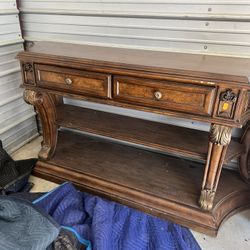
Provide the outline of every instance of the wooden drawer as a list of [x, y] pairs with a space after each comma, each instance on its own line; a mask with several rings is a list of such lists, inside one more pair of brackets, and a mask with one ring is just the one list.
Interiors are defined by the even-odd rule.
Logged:
[[121, 76], [115, 76], [114, 79], [113, 89], [114, 97], [113, 95], [114, 100], [118, 100], [122, 102], [131, 103], [146, 106], [170, 110], [176, 110], [185, 112], [190, 113], [206, 115], [211, 115], [214, 101], [215, 97], [215, 87], [211, 86], [208, 86], [162, 81], [145, 79]]
[[35, 69], [36, 77], [38, 86], [59, 90], [63, 90], [70, 93], [74, 93], [87, 95], [100, 97], [107, 98], [111, 98], [111, 76], [107, 74], [78, 70], [74, 69], [36, 64]]

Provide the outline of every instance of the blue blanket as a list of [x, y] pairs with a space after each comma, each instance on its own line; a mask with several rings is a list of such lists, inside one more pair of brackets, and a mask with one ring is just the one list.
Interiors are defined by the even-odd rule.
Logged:
[[79, 241], [87, 246], [87, 250], [158, 250], [200, 250], [200, 248], [190, 231], [186, 228], [176, 224], [148, 215], [136, 210], [120, 204], [103, 199], [99, 197], [77, 191], [71, 183], [66, 183], [34, 201], [34, 204], [42, 208], [49, 214], [63, 227], [75, 233]]

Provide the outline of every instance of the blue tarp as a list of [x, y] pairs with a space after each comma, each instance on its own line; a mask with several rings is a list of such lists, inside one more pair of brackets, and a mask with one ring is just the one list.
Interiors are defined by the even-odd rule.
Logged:
[[87, 250], [179, 250], [201, 250], [189, 229], [173, 223], [154, 217], [120, 204], [103, 199], [99, 197], [77, 191], [71, 183], [65, 183], [54, 190], [34, 201], [34, 204], [42, 208], [55, 219], [57, 223], [69, 230], [74, 231], [80, 241], [87, 246]]

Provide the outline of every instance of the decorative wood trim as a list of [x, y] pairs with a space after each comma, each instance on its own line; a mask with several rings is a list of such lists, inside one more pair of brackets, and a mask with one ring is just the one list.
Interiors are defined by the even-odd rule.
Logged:
[[23, 95], [23, 97], [26, 103], [33, 105], [33, 106], [40, 105], [43, 103], [42, 93], [33, 91], [34, 90], [24, 90]]
[[57, 125], [55, 124], [56, 114], [56, 110], [55, 105], [56, 107], [57, 98], [50, 94], [43, 92], [38, 92], [31, 90], [24, 90], [24, 92], [23, 96], [25, 101], [29, 104], [33, 105], [36, 109], [40, 117], [42, 123], [43, 131], [43, 138], [42, 147], [39, 153], [39, 158], [45, 160], [46, 160], [50, 159], [53, 155], [56, 147], [57, 139]]
[[203, 210], [211, 210], [213, 206], [213, 202], [215, 195], [215, 191], [213, 191], [210, 189], [203, 189], [201, 192], [200, 201], [200, 205]]
[[23, 66], [24, 71], [27, 72], [33, 72], [33, 67], [31, 63], [24, 63]]
[[212, 143], [220, 145], [224, 145], [222, 146], [229, 144], [231, 140], [231, 134], [232, 128], [225, 126], [213, 124], [211, 126], [210, 134], [210, 138], [209, 138]]
[[225, 89], [224, 91], [223, 89], [219, 96], [219, 103], [217, 112], [217, 116], [219, 117], [223, 117], [229, 119], [233, 119], [235, 114], [235, 107], [238, 99], [239, 91], [236, 92], [236, 90], [229, 89]]
[[237, 96], [231, 89], [227, 89], [226, 91], [221, 93], [220, 96], [220, 100], [223, 101], [227, 101], [234, 102], [234, 104], [237, 100]]
[[35, 80], [34, 67], [33, 63], [29, 62], [23, 62], [21, 63], [22, 71], [23, 75], [24, 83], [28, 85], [35, 85]]
[[112, 97], [112, 77], [110, 76], [108, 76], [107, 81], [108, 87], [107, 92], [107, 96], [110, 100]]
[[211, 127], [209, 140], [208, 153], [206, 165], [203, 180], [202, 189], [199, 201], [199, 203], [202, 209], [210, 211], [213, 207], [213, 202], [217, 188], [221, 172], [222, 167], [225, 157], [228, 145], [230, 143], [231, 139], [232, 128], [216, 124], [212, 124]]
[[239, 169], [241, 176], [245, 181], [250, 183], [250, 120], [246, 126], [245, 126], [243, 134], [241, 138], [241, 142], [245, 147], [245, 151], [241, 156], [239, 162]]

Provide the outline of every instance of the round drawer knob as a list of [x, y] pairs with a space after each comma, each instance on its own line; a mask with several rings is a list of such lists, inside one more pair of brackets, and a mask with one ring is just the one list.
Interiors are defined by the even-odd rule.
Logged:
[[72, 84], [72, 80], [69, 78], [65, 78], [65, 82], [67, 85], [71, 85]]
[[162, 93], [160, 91], [156, 91], [155, 93], [154, 91], [154, 95], [157, 100], [160, 100], [162, 97]]

